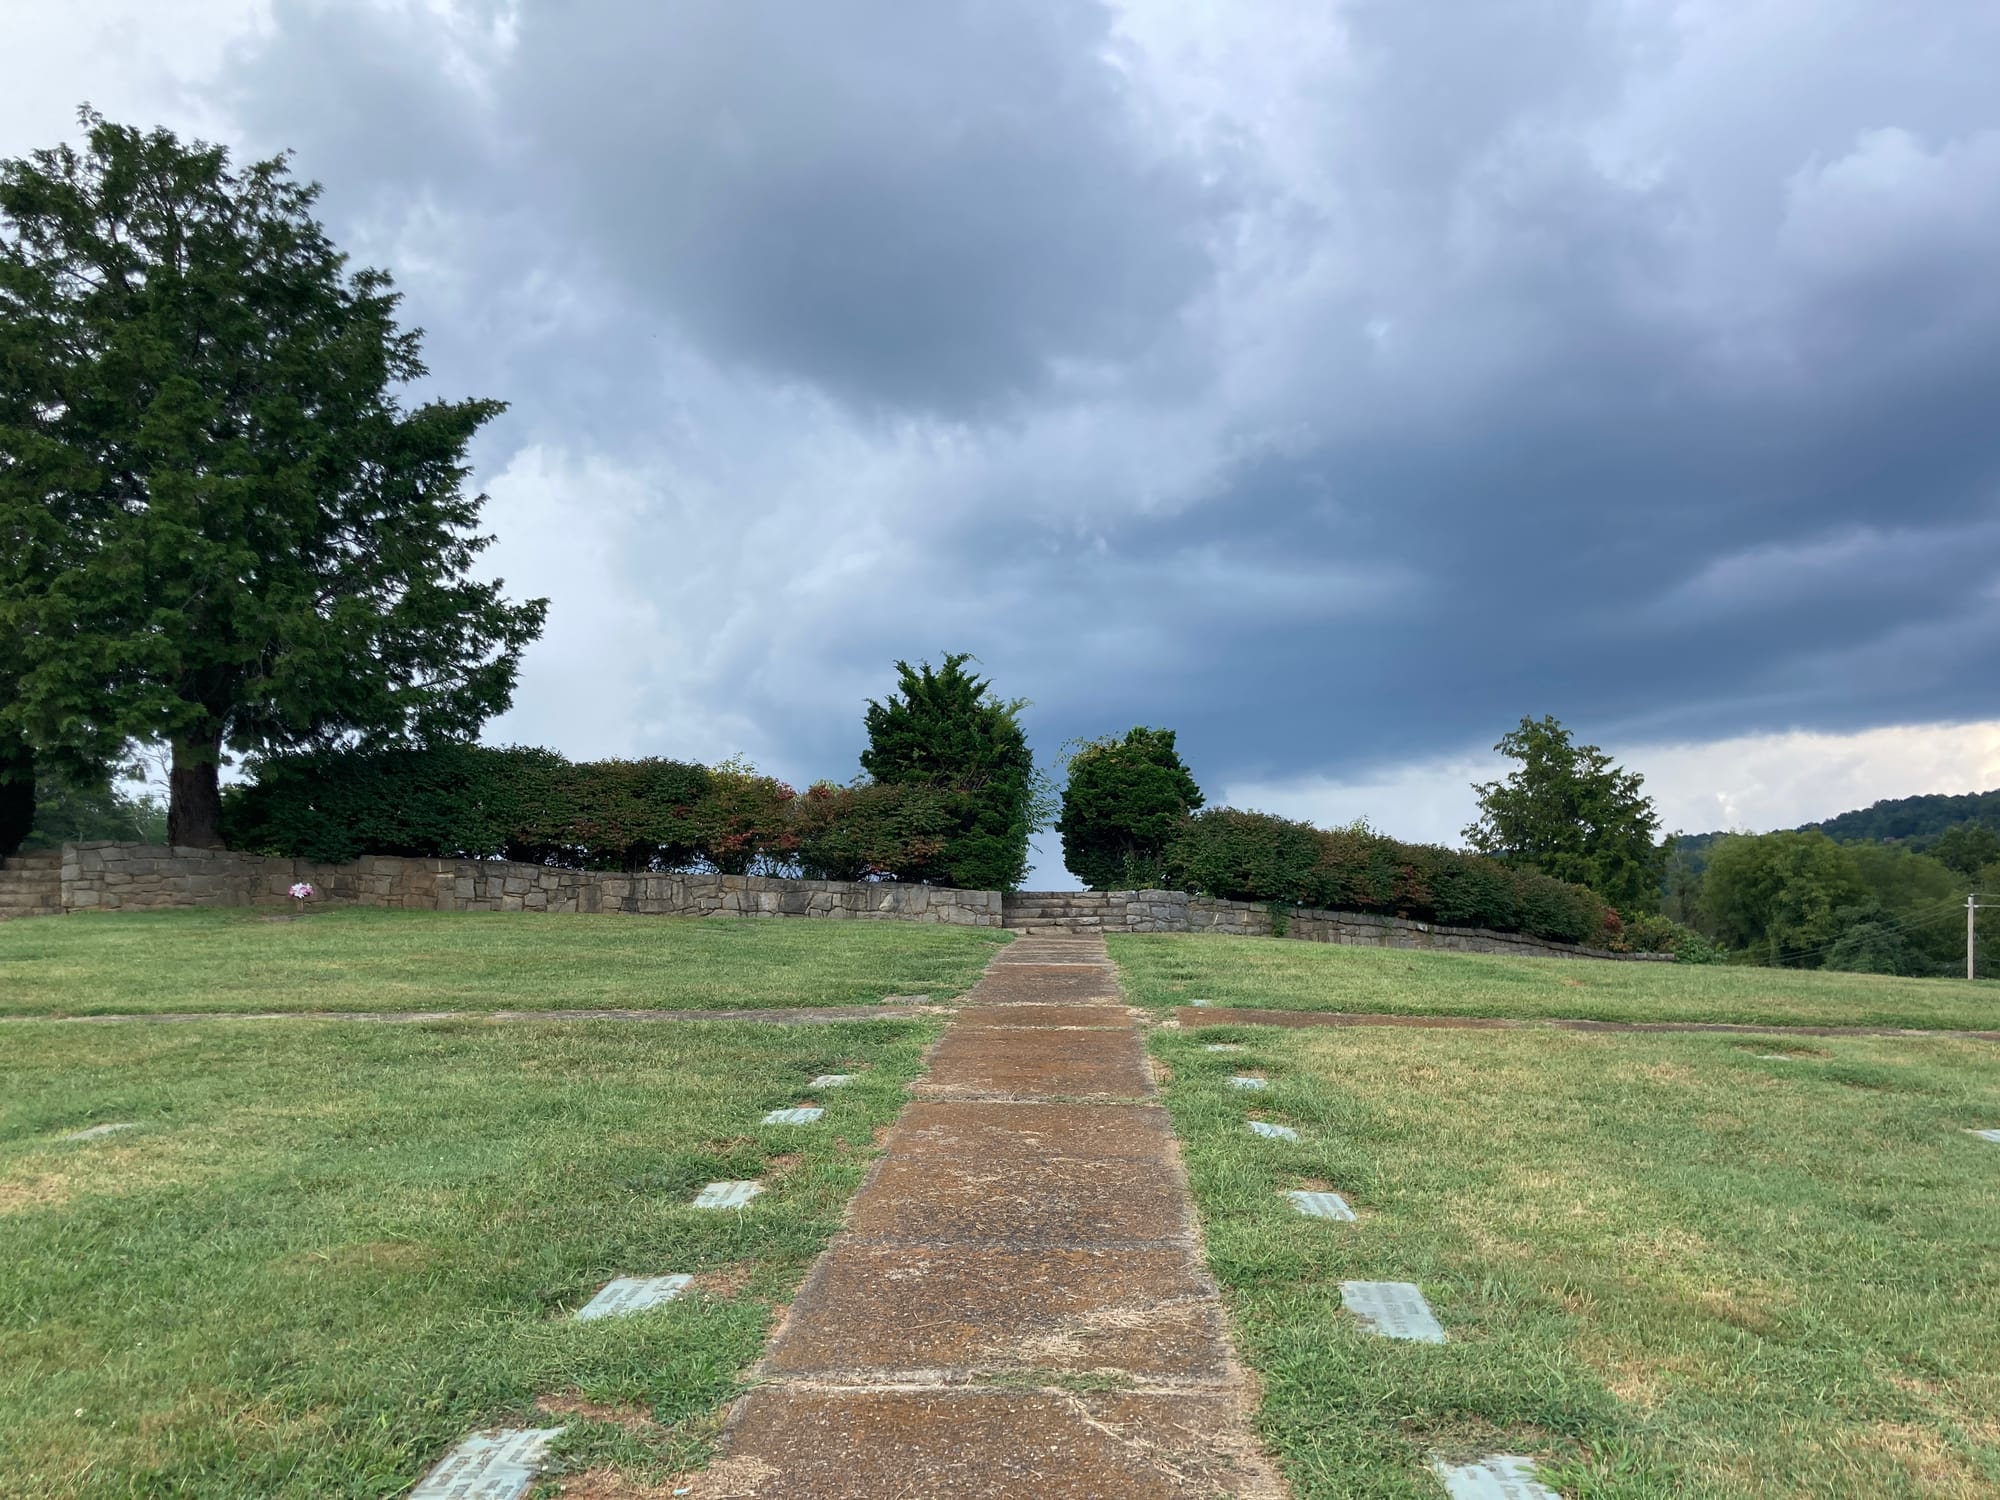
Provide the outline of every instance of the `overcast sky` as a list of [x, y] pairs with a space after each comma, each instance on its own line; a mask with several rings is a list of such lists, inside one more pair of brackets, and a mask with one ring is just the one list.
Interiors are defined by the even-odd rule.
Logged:
[[747, 756], [796, 783], [855, 774], [863, 699], [892, 687], [892, 659], [973, 651], [1005, 695], [1027, 697], [1037, 750], [1142, 723], [1172, 726], [1210, 799], [1451, 840], [1496, 738], [1524, 714], [1553, 713], [1648, 776], [1670, 827], [1779, 827], [1898, 794], [2000, 786], [2000, 274], [2000, 7], [1987, 0], [1455, 0], [805, 3], [770, 0], [1, 0], [0, 155], [72, 138], [78, 102], [265, 153], [292, 147], [340, 243], [396, 275], [442, 391], [511, 401], [475, 453], [509, 591], [553, 598], [549, 634], [528, 656], [515, 708], [488, 735], [591, 755]]

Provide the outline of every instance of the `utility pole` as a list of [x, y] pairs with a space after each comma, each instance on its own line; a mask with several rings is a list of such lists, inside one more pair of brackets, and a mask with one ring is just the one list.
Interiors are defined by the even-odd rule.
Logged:
[[1975, 977], [1976, 931], [1975, 919], [1977, 907], [1976, 893], [1969, 893], [1966, 905], [1967, 914], [1966, 937], [1966, 978], [1972, 981]]

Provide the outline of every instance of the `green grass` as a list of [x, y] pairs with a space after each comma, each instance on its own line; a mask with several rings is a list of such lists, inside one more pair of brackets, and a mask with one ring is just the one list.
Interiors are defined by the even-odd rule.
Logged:
[[947, 998], [968, 988], [1006, 933], [902, 922], [432, 913], [350, 909], [315, 912], [293, 922], [254, 912], [203, 910], [45, 918], [0, 924], [0, 1014], [90, 1015], [122, 1012], [622, 1008], [715, 1009], [866, 1004], [893, 992]]
[[1306, 1011], [1598, 1019], [1620, 1021], [1699, 1021], [1761, 1024], [1887, 1026], [1932, 1029], [2000, 1029], [2000, 984], [1725, 966], [1532, 958], [1377, 949], [1284, 940], [1178, 935], [1112, 935], [1107, 940], [1133, 1001], [1158, 1010], [1209, 997], [1219, 1007]]
[[[0, 1493], [25, 1496], [379, 1496], [400, 1492], [468, 1431], [495, 1422], [536, 1421], [536, 1398], [604, 1403], [569, 1421], [561, 1467], [613, 1466], [651, 1480], [703, 1457], [718, 1407], [760, 1351], [773, 1313], [836, 1227], [937, 1023], [882, 1021], [815, 1026], [534, 1021], [511, 1024], [239, 1023], [104, 1029], [21, 1022], [0, 1039]], [[392, 968], [409, 967], [411, 942], [462, 953], [451, 922], [524, 953], [588, 928], [634, 952], [651, 940], [663, 975], [648, 996], [682, 1004], [670, 958], [733, 942], [732, 931], [660, 922], [334, 921], [262, 928], [202, 920], [23, 924], [99, 938], [128, 955], [147, 944], [298, 944], [321, 956], [402, 942]], [[708, 1273], [712, 1290], [642, 1314], [576, 1326], [566, 1316], [614, 1274]], [[761, 1126], [764, 1112], [807, 1100], [806, 1081], [821, 1071], [860, 1071], [860, 1082], [819, 1096], [827, 1116], [811, 1127]], [[709, 1180], [762, 1178], [768, 1190], [741, 1213], [685, 1206]], [[800, 922], [850, 956], [873, 932]], [[771, 951], [744, 943], [737, 962], [770, 981]], [[107, 1120], [137, 1128], [83, 1143], [62, 1135]], [[109, 972], [78, 944], [68, 950], [69, 972]], [[770, 923], [758, 935], [783, 946], [790, 924]], [[179, 1007], [188, 999], [148, 985], [150, 1000]], [[786, 998], [830, 993], [802, 982]]]
[[[1298, 1031], [1229, 1025], [1155, 1034], [1213, 1265], [1264, 1393], [1259, 1425], [1302, 1499], [1439, 1495], [1427, 1457], [1524, 1452], [1565, 1497], [1983, 1497], [2000, 1493], [2000, 1152], [1965, 1131], [2000, 1125], [2000, 1077], [1992, 1044], [1966, 1041], [1829, 1039], [1772, 1062], [1770, 1039], [1526, 1032]], [[1437, 1348], [1372, 1337], [1340, 1311], [1343, 1279], [1416, 1281], [1425, 1290], [1451, 1341]], [[1352, 1224], [1300, 1218], [1279, 1194], [1299, 1186], [1343, 1192], [1361, 1216]], [[1304, 1138], [1297, 1145], [1250, 1136], [1246, 1116], [1292, 1124]], [[1267, 1092], [1231, 1092], [1225, 1074], [1267, 1073]], [[1201, 1050], [1218, 1039], [1244, 1044], [1237, 1054]]]

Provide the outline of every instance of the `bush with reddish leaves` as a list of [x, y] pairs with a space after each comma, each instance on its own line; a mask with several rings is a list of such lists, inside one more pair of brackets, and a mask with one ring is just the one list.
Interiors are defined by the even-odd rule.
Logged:
[[1527, 870], [1517, 870], [1490, 858], [1435, 846], [1404, 844], [1359, 824], [1330, 830], [1257, 812], [1218, 807], [1187, 819], [1166, 855], [1170, 884], [1198, 893], [1247, 902], [1282, 903], [1327, 910], [1369, 912], [1443, 924], [1523, 933], [1562, 942], [1596, 945], [1607, 941], [1615, 915], [1594, 892]]

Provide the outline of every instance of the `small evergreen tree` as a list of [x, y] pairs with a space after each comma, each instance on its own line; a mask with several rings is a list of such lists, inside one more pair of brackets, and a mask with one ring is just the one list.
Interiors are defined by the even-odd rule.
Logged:
[[1573, 744], [1570, 732], [1550, 715], [1538, 720], [1527, 716], [1495, 745], [1497, 751], [1522, 764], [1504, 780], [1475, 785], [1482, 816], [1463, 832], [1472, 849], [1519, 867], [1537, 869], [1560, 880], [1589, 887], [1622, 912], [1654, 912], [1660, 906], [1662, 878], [1673, 841], [1655, 842], [1660, 823], [1639, 775], [1615, 765], [1598, 746]]
[[390, 277], [376, 269], [351, 270], [311, 213], [318, 188], [292, 180], [283, 157], [232, 170], [224, 149], [115, 125], [85, 110], [89, 142], [0, 163], [0, 634], [14, 691], [0, 702], [0, 736], [22, 737], [47, 766], [93, 777], [138, 741], [171, 747], [169, 830], [176, 844], [221, 842], [218, 769], [225, 752], [466, 737], [509, 702], [521, 649], [540, 632], [546, 601], [515, 604], [467, 573], [489, 539], [476, 532], [483, 498], [464, 495], [468, 442], [503, 406], [491, 400], [433, 401], [405, 411], [396, 391], [424, 374], [417, 332], [399, 329]]
[[970, 889], [1017, 889], [1026, 875], [1030, 837], [1046, 815], [1046, 800], [1019, 717], [1027, 700], [1002, 700], [991, 694], [989, 681], [965, 671], [970, 654], [945, 654], [940, 668], [897, 661], [900, 693], [868, 704], [864, 719], [870, 744], [860, 757], [863, 770], [878, 783], [924, 783], [948, 794], [949, 824], [937, 856], [897, 872], [900, 877]]
[[1068, 870], [1093, 890], [1149, 888], [1163, 881], [1167, 844], [1186, 817], [1204, 804], [1204, 795], [1178, 755], [1174, 730], [1135, 727], [1122, 738], [1108, 737], [1084, 743], [1071, 758], [1057, 828], [1061, 834], [1064, 859]]

